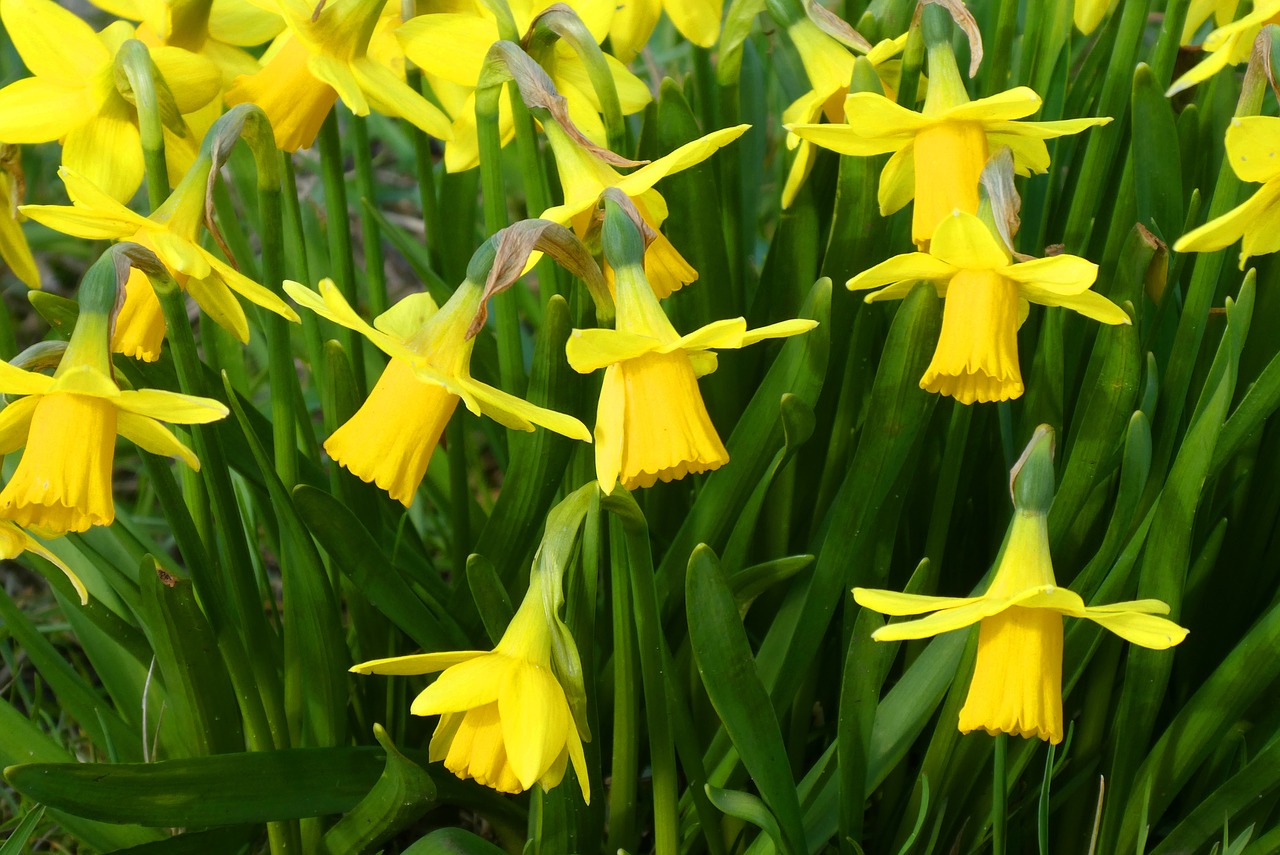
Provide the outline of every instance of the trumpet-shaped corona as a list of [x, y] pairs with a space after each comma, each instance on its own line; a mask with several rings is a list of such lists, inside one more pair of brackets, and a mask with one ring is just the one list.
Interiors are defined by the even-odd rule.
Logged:
[[1063, 616], [1088, 619], [1132, 643], [1160, 651], [1181, 643], [1188, 631], [1160, 615], [1169, 614], [1169, 606], [1155, 599], [1088, 607], [1078, 594], [1056, 585], [1049, 549], [1047, 516], [1053, 493], [1052, 431], [1042, 425], [1014, 469], [1011, 484], [1016, 509], [985, 594], [963, 598], [925, 596], [857, 587], [852, 591], [859, 605], [890, 616], [929, 616], [886, 625], [871, 635], [878, 641], [918, 639], [979, 624], [978, 651], [968, 695], [959, 715], [958, 729], [966, 733], [975, 730], [1039, 738], [1057, 744], [1064, 737], [1062, 699]]
[[537, 424], [574, 439], [592, 440], [585, 426], [573, 417], [542, 408], [471, 378], [469, 367], [474, 340], [466, 333], [483, 300], [482, 287], [466, 280], [439, 310], [426, 292], [406, 297], [369, 325], [352, 310], [331, 280], [321, 281], [319, 294], [296, 282], [286, 282], [285, 289], [294, 300], [323, 317], [361, 333], [392, 358], [374, 388], [356, 414], [330, 436], [323, 447], [335, 461], [366, 482], [375, 484], [408, 508], [412, 501], [441, 435], [459, 400], [472, 414], [485, 415], [512, 429], [532, 431]]
[[[200, 242], [206, 186], [212, 162], [204, 155], [192, 167], [169, 198], [148, 217], [143, 217], [116, 201], [89, 180], [64, 166], [59, 173], [73, 202], [73, 206], [29, 205], [19, 209], [28, 217], [58, 231], [87, 239], [107, 239], [135, 242], [153, 251], [177, 281], [209, 316], [243, 343], [250, 338], [247, 317], [232, 292], [295, 323], [299, 317], [282, 299], [203, 248]], [[113, 351], [147, 361], [157, 361], [166, 328], [161, 307], [145, 274], [134, 268], [125, 284], [125, 299], [116, 322], [112, 342]]]
[[1280, 132], [1280, 118], [1265, 116], [1235, 117], [1227, 129], [1225, 141], [1228, 160], [1237, 176], [1244, 181], [1263, 185], [1244, 203], [1182, 236], [1174, 245], [1175, 252], [1209, 252], [1225, 248], [1238, 240], [1243, 241], [1238, 266], [1243, 270], [1249, 257], [1280, 251], [1280, 147], [1277, 143], [1277, 136]]
[[904, 297], [917, 281], [930, 281], [944, 301], [942, 328], [934, 356], [919, 385], [926, 390], [947, 395], [965, 404], [1006, 400], [1020, 396], [1024, 389], [1018, 361], [1016, 336], [1027, 302], [1068, 308], [1106, 324], [1129, 324], [1125, 311], [1090, 289], [1096, 278], [1097, 266], [1083, 258], [1067, 255], [1017, 262], [979, 217], [956, 210], [941, 222], [934, 233], [928, 253], [917, 252], [896, 256], [847, 281], [850, 290], [879, 289], [866, 297], [867, 302]]

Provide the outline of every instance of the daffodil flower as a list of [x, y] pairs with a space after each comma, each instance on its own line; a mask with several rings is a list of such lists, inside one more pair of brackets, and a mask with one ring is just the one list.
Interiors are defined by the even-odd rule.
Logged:
[[592, 482], [573, 493], [552, 510], [530, 576], [530, 588], [493, 651], [435, 652], [370, 661], [354, 666], [351, 671], [364, 674], [412, 675], [444, 672], [411, 702], [412, 715], [441, 716], [428, 749], [431, 762], [441, 762], [454, 774], [506, 793], [518, 793], [539, 784], [546, 791], [560, 784], [571, 762], [585, 802], [590, 803], [590, 783], [582, 742], [591, 740], [584, 715], [585, 694], [581, 682], [581, 664], [575, 641], [558, 614], [563, 606], [563, 577], [577, 532], [596, 487]]
[[610, 30], [610, 46], [620, 60], [629, 63], [643, 48], [651, 36], [664, 9], [680, 34], [699, 47], [711, 48], [720, 36], [723, 0], [628, 0], [619, 5]]
[[[121, 390], [113, 379], [108, 347], [108, 303], [96, 306], [82, 289], [81, 310], [71, 339], [53, 377], [0, 362], [0, 394], [21, 396], [0, 411], [0, 455], [26, 447], [12, 477], [0, 493], [0, 516], [45, 536], [84, 531], [95, 525], [109, 525], [114, 519], [111, 477], [117, 434], [150, 452], [178, 457], [194, 470], [200, 468], [197, 456], [160, 423], [202, 424], [226, 417], [228, 410], [218, 401], [155, 389]], [[114, 286], [108, 298], [114, 302]]]
[[[800, 57], [812, 88], [785, 109], [781, 118], [786, 126], [812, 124], [825, 117], [828, 122], [841, 123], [844, 118], [844, 102], [848, 95], [857, 54], [823, 31], [805, 16], [788, 27], [788, 33]], [[895, 101], [901, 70], [901, 61], [897, 59], [906, 43], [907, 33], [897, 38], [881, 40], [866, 55], [866, 59], [874, 68], [887, 97]], [[816, 153], [813, 144], [790, 132], [786, 141], [788, 148], [795, 151], [795, 158], [788, 173], [782, 196], [782, 208], [789, 208], [812, 167]]]
[[1254, 43], [1262, 28], [1270, 24], [1280, 24], [1280, 0], [1257, 0], [1251, 12], [1238, 20], [1224, 24], [1211, 32], [1205, 39], [1202, 46], [1209, 55], [1172, 84], [1166, 94], [1171, 96], [1207, 80], [1229, 65], [1237, 65], [1248, 60], [1252, 52]]
[[867, 296], [867, 302], [904, 297], [918, 280], [929, 281], [945, 300], [941, 333], [935, 354], [920, 383], [921, 388], [956, 398], [963, 403], [1001, 401], [1020, 396], [1024, 389], [1018, 361], [1017, 331], [1026, 314], [1026, 302], [1064, 307], [1106, 324], [1130, 324], [1130, 319], [1121, 308], [1090, 289], [1096, 278], [1097, 266], [1082, 258], [1067, 254], [1015, 263], [1006, 247], [976, 215], [955, 211], [936, 228], [928, 253], [917, 252], [896, 256], [848, 280], [850, 290], [881, 289]]
[[572, 226], [579, 237], [586, 236], [597, 201], [606, 188], [615, 187], [630, 198], [645, 220], [658, 233], [645, 254], [645, 272], [657, 296], [663, 298], [698, 278], [698, 273], [658, 230], [669, 214], [666, 201], [654, 187], [662, 178], [701, 163], [721, 148], [741, 136], [750, 126], [745, 124], [716, 131], [681, 146], [669, 154], [626, 175], [621, 174], [595, 154], [577, 143], [553, 121], [544, 121], [543, 127], [554, 153], [565, 202], [542, 212], [541, 218]]
[[263, 55], [263, 68], [254, 74], [237, 78], [225, 97], [228, 106], [251, 102], [264, 110], [273, 126], [278, 147], [291, 152], [312, 145], [326, 117], [338, 98], [357, 116], [368, 116], [372, 110], [404, 119], [436, 138], [450, 138], [449, 122], [442, 112], [406, 83], [400, 73], [369, 56], [369, 42], [386, 4], [384, 0], [333, 0], [316, 5], [305, 0], [272, 0], [288, 28]]
[[916, 595], [855, 587], [853, 595], [860, 606], [891, 616], [932, 615], [887, 625], [871, 634], [877, 642], [925, 638], [979, 624], [978, 650], [973, 677], [958, 723], [960, 732], [1008, 733], [1060, 743], [1064, 737], [1062, 702], [1063, 616], [1089, 619], [1129, 642], [1160, 651], [1181, 643], [1188, 631], [1162, 616], [1171, 610], [1164, 602], [1149, 599], [1101, 606], [1087, 606], [1078, 594], [1056, 585], [1049, 547], [1047, 517], [1053, 491], [1052, 430], [1042, 425], [1013, 472], [1014, 515], [997, 559], [992, 580], [984, 595], [961, 598]]
[[569, 437], [590, 442], [591, 434], [581, 422], [570, 416], [544, 409], [473, 379], [468, 371], [475, 339], [467, 337], [468, 328], [482, 303], [483, 288], [466, 280], [439, 310], [428, 293], [407, 296], [369, 325], [354, 312], [330, 279], [322, 280], [318, 294], [296, 282], [286, 282], [286, 291], [295, 301], [319, 315], [359, 333], [392, 358], [362, 407], [323, 444], [328, 455], [361, 479], [377, 485], [407, 507], [411, 505], [432, 454], [459, 400], [475, 415], [485, 415], [511, 429], [532, 431], [537, 424]]
[[1181, 39], [1182, 45], [1188, 45], [1204, 23], [1212, 17], [1216, 26], [1221, 27], [1231, 23], [1239, 9], [1240, 0], [1191, 0], [1187, 10], [1187, 15]]
[[799, 335], [817, 326], [816, 320], [794, 319], [748, 331], [744, 318], [720, 320], [682, 337], [671, 324], [638, 263], [640, 248], [629, 263], [625, 251], [611, 251], [609, 223], [605, 223], [605, 253], [616, 266], [616, 329], [574, 329], [565, 347], [570, 367], [583, 374], [605, 368], [595, 427], [596, 474], [602, 490], [610, 493], [619, 481], [629, 490], [719, 468], [730, 459], [708, 414], [696, 380], [715, 371], [718, 363], [714, 349], [738, 349], [766, 339]]
[[[136, 109], [120, 94], [115, 85], [114, 57], [124, 43], [135, 37], [134, 27], [119, 20], [97, 34], [82, 20], [50, 0], [4, 0], [0, 5], [0, 20], [27, 67], [35, 76], [18, 80], [0, 90], [0, 141], [18, 144], [63, 141], [63, 164], [97, 184], [111, 198], [125, 202], [138, 189], [145, 172]], [[216, 66], [204, 58], [175, 47], [156, 47], [150, 51], [182, 114], [195, 112], [216, 98], [221, 77]], [[194, 134], [178, 137], [166, 128], [165, 140], [171, 173], [182, 174], [196, 154]]]
[[1112, 121], [1108, 118], [1088, 118], [1038, 122], [1016, 121], [1039, 111], [1042, 99], [1029, 87], [1020, 87], [970, 102], [948, 45], [945, 50], [930, 49], [930, 81], [923, 112], [916, 113], [875, 92], [851, 93], [845, 101], [846, 124], [788, 124], [787, 130], [802, 139], [845, 155], [866, 156], [894, 152], [880, 175], [878, 196], [881, 214], [888, 217], [914, 199], [912, 239], [923, 247], [939, 223], [954, 210], [977, 213], [980, 175], [992, 151], [1009, 145], [1018, 175], [1047, 172], [1050, 160], [1045, 140], [1072, 134]]
[[[445, 146], [445, 164], [448, 172], [466, 171], [480, 164], [476, 115], [475, 92], [489, 48], [501, 38], [498, 22], [486, 4], [478, 3], [464, 11], [431, 13], [410, 19], [395, 32], [407, 57], [425, 73], [452, 118], [452, 138]], [[564, 97], [570, 117], [581, 132], [598, 145], [605, 143], [606, 133], [600, 117], [601, 105], [585, 66], [576, 51], [564, 41], [557, 41], [548, 72], [558, 92]], [[624, 116], [640, 111], [653, 99], [647, 86], [614, 57], [605, 54]], [[612, 0], [578, 0], [568, 4], [580, 17], [597, 42], [604, 40], [616, 5]], [[550, 0], [517, 0], [508, 4], [518, 33], [526, 34], [535, 18], [553, 4]], [[514, 122], [505, 97], [500, 104], [499, 129], [503, 146], [514, 137]]]
[[[299, 317], [282, 299], [200, 246], [200, 231], [204, 216], [205, 192], [212, 161], [203, 154], [170, 196], [150, 217], [143, 217], [120, 204], [85, 177], [64, 166], [59, 173], [74, 205], [70, 206], [24, 205], [20, 210], [30, 218], [58, 231], [88, 239], [109, 239], [137, 243], [153, 251], [178, 282], [210, 317], [245, 343], [249, 339], [248, 319], [233, 293], [295, 322]], [[125, 302], [116, 320], [112, 346], [114, 351], [151, 362], [158, 359], [166, 328], [160, 303], [144, 274], [134, 268], [126, 285]]]
[[1225, 142], [1227, 156], [1233, 170], [1242, 181], [1261, 183], [1261, 187], [1244, 203], [1182, 236], [1174, 245], [1175, 252], [1209, 252], [1224, 248], [1242, 239], [1239, 267], [1242, 271], [1249, 257], [1272, 253], [1280, 249], [1280, 147], [1277, 143], [1280, 132], [1280, 118], [1265, 116], [1235, 117], [1226, 131]]

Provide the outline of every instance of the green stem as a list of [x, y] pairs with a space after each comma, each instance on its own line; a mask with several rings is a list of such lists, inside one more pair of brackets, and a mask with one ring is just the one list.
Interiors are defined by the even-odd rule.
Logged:
[[[308, 259], [294, 164], [291, 153], [281, 152], [283, 187], [281, 195], [284, 235], [288, 276], [309, 286], [313, 286]], [[312, 374], [318, 387], [325, 388], [327, 384], [326, 368], [321, 331], [318, 320], [311, 312], [301, 312], [304, 342]]]
[[[296, 427], [294, 402], [297, 396], [299, 382], [294, 368], [290, 336], [290, 322], [277, 314], [263, 310], [267, 332], [274, 454], [277, 474], [287, 489], [292, 489], [298, 479]], [[259, 200], [262, 255], [263, 284], [283, 298], [284, 258], [281, 194], [279, 185], [259, 183]]]
[[1007, 734], [1001, 733], [996, 735], [993, 764], [993, 786], [991, 819], [992, 823], [992, 855], [1006, 855], [1007, 796]]
[[627, 557], [622, 526], [616, 519], [610, 518], [609, 529], [613, 639], [613, 706], [612, 785], [609, 792], [609, 827], [607, 852], [636, 851], [636, 809], [639, 772], [639, 728], [635, 673], [636, 644]]
[[[359, 302], [356, 292], [354, 258], [351, 237], [351, 228], [337, 110], [335, 108], [326, 118], [319, 135], [322, 174], [328, 219], [326, 225], [332, 274], [337, 287], [350, 305], [357, 307]], [[343, 328], [341, 334], [352, 365], [358, 388], [365, 392], [365, 382], [362, 338], [358, 332]]]
[[[431, 265], [436, 272], [443, 271], [440, 247], [442, 226], [435, 186], [434, 161], [430, 139], [426, 133], [411, 125], [409, 129], [414, 144], [416, 171], [424, 228], [424, 240]], [[408, 84], [416, 91], [423, 92], [423, 84], [420, 70], [411, 67], [407, 72]]]
[[447, 443], [447, 455], [449, 466], [451, 537], [450, 546], [454, 573], [464, 573], [467, 557], [471, 550], [470, 513], [470, 497], [466, 459], [466, 433], [464, 417], [457, 412], [446, 427]]
[[352, 121], [357, 193], [359, 197], [359, 216], [364, 252], [370, 316], [376, 317], [388, 309], [388, 295], [380, 228], [371, 208], [376, 204], [376, 187], [370, 150], [367, 118], [356, 116]]

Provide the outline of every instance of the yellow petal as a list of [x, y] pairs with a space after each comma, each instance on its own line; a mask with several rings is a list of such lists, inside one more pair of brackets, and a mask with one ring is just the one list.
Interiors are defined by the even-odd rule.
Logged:
[[781, 205], [784, 210], [790, 207], [804, 182], [810, 173], [816, 157], [816, 149], [813, 144], [789, 134], [788, 142], [793, 139], [797, 140], [795, 156], [789, 169], [782, 193]]
[[335, 90], [339, 98], [358, 116], [367, 116], [369, 112], [369, 105], [351, 69], [346, 61], [324, 54], [312, 54], [307, 60], [307, 68], [315, 78], [327, 84]]
[[867, 270], [848, 280], [846, 287], [851, 290], [860, 290], [877, 288], [899, 282], [934, 281], [949, 279], [957, 273], [957, 267], [932, 254], [916, 252], [895, 256]]
[[571, 726], [567, 701], [563, 690], [548, 667], [523, 664], [509, 670], [498, 695], [498, 708], [508, 760], [522, 787], [528, 789], [543, 776], [566, 747], [567, 733]]
[[499, 38], [496, 22], [490, 18], [467, 13], [437, 13], [418, 16], [406, 22], [396, 30], [396, 36], [406, 55], [423, 72], [464, 86], [473, 87], [477, 85], [487, 51]]
[[863, 134], [864, 127], [859, 125], [857, 133], [850, 125], [838, 124], [794, 124], [785, 126], [787, 130], [798, 137], [826, 149], [848, 156], [871, 156], [897, 150], [911, 141], [909, 136], [872, 137]]
[[89, 26], [74, 13], [49, 0], [5, 0], [0, 10], [5, 30], [27, 67], [34, 75], [71, 87], [88, 85], [111, 61], [111, 55]]
[[276, 37], [284, 27], [284, 21], [277, 13], [255, 5], [247, 0], [213, 0], [209, 14], [208, 29], [211, 38], [223, 43], [244, 47], [251, 47], [265, 43]]
[[606, 369], [598, 401], [596, 424], [594, 429], [595, 463], [597, 482], [606, 494], [612, 493], [618, 479], [622, 467], [625, 396], [625, 385], [618, 365], [611, 365]]
[[881, 216], [889, 216], [902, 208], [915, 197], [915, 149], [913, 141], [904, 146], [893, 154], [886, 163], [879, 180], [878, 199]]
[[251, 302], [292, 322], [300, 322], [300, 318], [294, 310], [273, 292], [245, 276], [225, 262], [201, 248], [201, 253], [217, 278], [230, 289]]
[[445, 651], [372, 660], [355, 665], [349, 670], [356, 673], [404, 676], [433, 673], [477, 657], [487, 655], [487, 651]]
[[106, 195], [119, 201], [129, 200], [140, 185], [145, 171], [138, 128], [127, 104], [121, 99], [113, 97], [106, 102], [100, 112], [84, 124], [68, 132], [64, 140], [63, 163], [70, 169], [83, 175], [85, 179], [99, 187]]
[[1035, 283], [1022, 283], [1018, 288], [1020, 296], [1026, 300], [1043, 305], [1067, 308], [1084, 316], [1103, 323], [1114, 325], [1130, 324], [1131, 320], [1123, 309], [1102, 295], [1090, 290], [1075, 294], [1065, 294], [1054, 290], [1043, 288]]
[[452, 131], [448, 117], [421, 95], [413, 90], [391, 70], [369, 58], [352, 61], [350, 69], [368, 101], [382, 113], [404, 119], [430, 135], [442, 140], [452, 139]]
[[1151, 649], [1162, 650], [1182, 643], [1189, 631], [1168, 619], [1135, 611], [1131, 612], [1118, 612], [1113, 608], [1106, 610], [1092, 608], [1086, 609], [1083, 616], [1095, 622], [1129, 642]]
[[1227, 247], [1243, 236], [1259, 222], [1267, 211], [1275, 209], [1280, 201], [1280, 182], [1269, 182], [1257, 190], [1254, 195], [1237, 207], [1187, 233], [1174, 243], [1174, 252], [1201, 252], [1214, 251]]
[[255, 74], [237, 78], [225, 96], [226, 105], [233, 106], [243, 103], [255, 103], [265, 112], [271, 122], [277, 145], [282, 151], [293, 152], [312, 145], [324, 120], [337, 99], [337, 93], [332, 87], [315, 77], [308, 69], [309, 51], [293, 34], [286, 34], [277, 42], [280, 46], [273, 57]]
[[612, 52], [624, 63], [629, 63], [642, 49], [652, 33], [660, 16], [662, 5], [661, 0], [631, 0], [619, 4], [609, 31]]
[[[1264, 209], [1258, 214], [1257, 219], [1246, 227], [1242, 242], [1242, 249], [1239, 265], [1242, 270], [1248, 259], [1254, 256], [1268, 254], [1280, 251], [1280, 205], [1272, 204]], [[1263, 187], [1274, 186], [1280, 189], [1280, 180]]]
[[150, 48], [151, 56], [173, 95], [180, 114], [192, 113], [204, 107], [217, 97], [221, 89], [222, 75], [216, 64], [205, 57], [180, 48], [168, 46], [159, 46]]
[[892, 151], [909, 141], [920, 131], [933, 124], [934, 120], [901, 106], [881, 94], [872, 92], [857, 92], [849, 94], [844, 103], [845, 114], [850, 120], [850, 126], [862, 137], [868, 140], [880, 140], [881, 146], [877, 153]]
[[879, 589], [871, 589], [856, 587], [852, 592], [855, 600], [859, 605], [885, 615], [896, 616], [915, 615], [933, 611], [958, 607], [980, 601], [982, 597], [961, 598], [918, 595]]
[[32, 77], [16, 81], [0, 90], [0, 139], [17, 144], [29, 144], [46, 142], [63, 138], [91, 118], [99, 109], [100, 101], [88, 87], [62, 85], [42, 78]]
[[[18, 218], [9, 211], [0, 210], [0, 255], [16, 277], [30, 288], [37, 289], [41, 287], [39, 272]], [[5, 179], [0, 175], [0, 200], [9, 195], [4, 190]]]
[[995, 270], [1006, 267], [1010, 260], [1007, 252], [985, 223], [972, 213], [954, 211], [939, 223], [931, 238], [930, 253], [954, 267], [966, 270]]
[[1017, 282], [1034, 284], [1047, 291], [1064, 295], [1079, 294], [1089, 289], [1095, 283], [1098, 269], [1096, 264], [1078, 256], [1065, 254], [1020, 262], [1003, 267], [1000, 272], [1004, 277]]
[[991, 96], [970, 101], [948, 108], [944, 114], [947, 120], [964, 120], [985, 122], [1016, 120], [1033, 114], [1041, 107], [1042, 99], [1030, 87], [1021, 86]]
[[500, 390], [474, 380], [460, 378], [459, 381], [478, 403], [482, 413], [510, 429], [532, 431], [535, 425], [541, 426], [565, 436], [591, 443], [591, 433], [579, 420], [571, 416], [537, 406]]
[[26, 444], [32, 417], [37, 403], [40, 399], [40, 395], [30, 395], [18, 399], [4, 406], [0, 413], [0, 454], [9, 454], [21, 448]]
[[737, 126], [718, 130], [685, 144], [668, 154], [628, 175], [624, 176], [617, 186], [629, 196], [634, 197], [651, 188], [665, 176], [682, 171], [707, 159], [719, 149], [737, 139], [751, 127], [746, 123]]
[[0, 524], [10, 529], [11, 535], [20, 536], [23, 546], [26, 550], [38, 555], [53, 564], [63, 572], [78, 594], [81, 605], [86, 605], [89, 599], [87, 590], [76, 573], [56, 555], [36, 540], [29, 534], [12, 523], [6, 522], [0, 522]]
[[926, 638], [945, 632], [962, 629], [1002, 611], [1009, 607], [1009, 601], [1002, 599], [992, 599], [981, 597], [963, 600], [961, 605], [945, 609], [921, 619], [889, 624], [874, 631], [872, 638], [878, 641], [895, 641]]
[[154, 389], [122, 390], [114, 404], [121, 410], [141, 416], [177, 424], [204, 424], [227, 417], [229, 411], [224, 405], [213, 399]]
[[1276, 137], [1280, 132], [1280, 118], [1267, 116], [1246, 116], [1233, 118], [1225, 137], [1226, 150], [1233, 170], [1241, 180], [1260, 183], [1280, 179], [1280, 157], [1277, 153]]
[[323, 279], [319, 285], [319, 294], [297, 282], [289, 281], [284, 282], [284, 290], [296, 302], [328, 320], [360, 333], [389, 355], [411, 360], [413, 356], [398, 339], [383, 333], [366, 323], [349, 305], [331, 279]]
[[579, 373], [586, 374], [615, 363], [634, 358], [661, 347], [661, 343], [652, 337], [605, 329], [594, 328], [585, 330], [573, 329], [566, 344], [566, 356], [571, 367]]
[[411, 712], [416, 715], [428, 715], [462, 711], [490, 704], [498, 699], [500, 687], [514, 663], [509, 657], [498, 654], [487, 654], [468, 658], [448, 668], [438, 679], [416, 698], [411, 707]]
[[723, 0], [677, 0], [663, 5], [678, 30], [687, 39], [700, 47], [711, 48], [719, 38]]
[[568, 739], [568, 754], [578, 779], [585, 804], [590, 804], [590, 785], [587, 765], [580, 736], [575, 728], [569, 728]]
[[117, 429], [119, 434], [146, 451], [162, 456], [179, 458], [194, 471], [199, 471], [200, 463], [194, 452], [184, 444], [166, 427], [153, 419], [122, 411], [117, 414]]
[[376, 318], [373, 323], [376, 329], [390, 336], [406, 341], [418, 333], [423, 326], [438, 309], [436, 302], [428, 292], [424, 291], [406, 296]]
[[142, 272], [134, 268], [130, 272], [125, 288], [125, 297], [116, 319], [111, 342], [112, 352], [147, 361], [153, 362], [159, 359], [166, 327], [161, 306], [150, 282]]
[[1074, 22], [1076, 26], [1082, 33], [1087, 35], [1093, 32], [1111, 7], [1113, 0], [1075, 0], [1074, 11]]

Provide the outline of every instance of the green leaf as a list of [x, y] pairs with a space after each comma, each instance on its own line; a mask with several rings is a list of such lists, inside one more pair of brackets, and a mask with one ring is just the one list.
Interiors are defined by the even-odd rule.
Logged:
[[41, 807], [29, 811], [0, 848], [0, 855], [21, 855], [25, 846], [36, 827], [43, 817], [45, 809]]
[[719, 788], [706, 784], [705, 791], [712, 804], [724, 814], [750, 823], [763, 830], [773, 842], [775, 847], [781, 851], [784, 847], [780, 828], [776, 819], [761, 799], [749, 793]]
[[686, 584], [686, 602], [690, 641], [701, 680], [742, 761], [780, 825], [786, 851], [797, 854], [807, 851], [799, 800], [778, 721], [757, 670], [728, 579], [713, 551], [702, 545], [692, 554]]
[[482, 555], [473, 554], [468, 557], [466, 569], [467, 583], [483, 622], [490, 641], [496, 646], [515, 612], [511, 599], [492, 563]]
[[1163, 95], [1166, 84], [1159, 83], [1146, 63], [1139, 63], [1133, 76], [1132, 99], [1132, 150], [1139, 154], [1133, 158], [1135, 177], [1138, 219], [1167, 243], [1172, 243], [1182, 226], [1185, 214], [1179, 146], [1179, 138], [1170, 100]]
[[458, 828], [437, 830], [418, 840], [403, 851], [402, 855], [506, 855], [503, 850], [465, 830]]
[[356, 855], [374, 851], [383, 842], [419, 818], [430, 808], [436, 797], [436, 789], [430, 777], [422, 768], [399, 752], [381, 725], [374, 724], [374, 736], [386, 753], [386, 766], [371, 790], [359, 803], [325, 834], [324, 843], [329, 852]]
[[38, 763], [8, 767], [3, 774], [11, 786], [33, 800], [73, 815], [110, 823], [131, 823], [159, 828], [229, 826], [343, 813], [353, 808], [374, 786], [386, 762], [382, 751], [369, 747], [343, 747], [241, 753], [140, 764]]
[[114, 855], [206, 855], [213, 853], [232, 855], [243, 855], [262, 833], [261, 828], [254, 826], [231, 826], [184, 833], [166, 839], [115, 851]]

